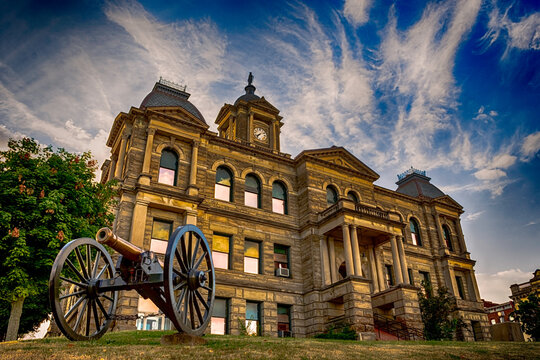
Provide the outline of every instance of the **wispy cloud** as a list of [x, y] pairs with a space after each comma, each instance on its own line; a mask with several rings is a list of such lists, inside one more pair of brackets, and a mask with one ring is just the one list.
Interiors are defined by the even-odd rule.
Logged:
[[483, 210], [481, 211], [469, 214], [465, 216], [464, 221], [474, 221], [480, 217], [484, 212], [485, 214], [485, 210]]
[[520, 152], [521, 154], [521, 160], [526, 162], [532, 160], [540, 150], [540, 131], [531, 134], [525, 137], [521, 146]]
[[367, 22], [369, 18], [369, 12], [372, 5], [372, 0], [346, 0], [344, 5], [343, 12], [348, 21], [354, 26], [358, 26], [363, 24]]
[[510, 17], [510, 11], [514, 5], [514, 1], [505, 9], [501, 11], [498, 7], [496, 1], [492, 1], [492, 9], [489, 15], [488, 30], [482, 39], [487, 42], [487, 47], [491, 46], [500, 38], [506, 41], [506, 49], [502, 57], [504, 60], [508, 55], [510, 50], [514, 49], [521, 50], [540, 50], [540, 12], [534, 13], [522, 18], [517, 21], [513, 21]]
[[527, 281], [532, 277], [532, 273], [522, 271], [521, 269], [510, 269], [494, 273], [476, 273], [476, 276], [481, 296], [484, 299], [498, 303], [502, 303], [510, 301], [509, 297], [511, 294], [510, 285], [522, 283]]

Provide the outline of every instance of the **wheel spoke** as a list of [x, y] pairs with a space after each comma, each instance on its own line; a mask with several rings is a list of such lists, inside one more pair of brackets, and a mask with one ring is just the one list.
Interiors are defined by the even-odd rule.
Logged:
[[106, 299], [112, 302], [114, 301], [113, 298], [110, 297], [104, 294], [99, 294], [98, 296], [104, 297]]
[[[192, 258], [192, 232], [189, 232], [187, 238], [188, 236], [188, 241], [187, 256], [188, 254], [187, 260], [187, 264], [189, 264], [191, 270]], [[185, 237], [187, 235], [186, 233]]]
[[91, 252], [91, 248], [89, 244], [87, 244], [86, 247], [86, 256], [87, 268], [87, 272], [89, 276], [90, 279], [91, 277], [92, 271]]
[[207, 253], [208, 252], [204, 251], [200, 258], [197, 260], [193, 266], [194, 269], [197, 269], [200, 265], [203, 260], [207, 254]]
[[209, 287], [205, 285], [201, 285], [201, 289], [202, 288], [210, 292], [212, 291], [212, 288], [209, 288]]
[[75, 324], [73, 328], [74, 331], [77, 332], [77, 330], [80, 324], [81, 318], [82, 320], [82, 315], [84, 314], [88, 301], [88, 299], [86, 298], [82, 307], [81, 311], [80, 311]]
[[69, 293], [65, 295], [59, 297], [59, 301], [60, 300], [70, 297], [86, 293], [86, 290], [79, 290], [81, 291], [72, 292], [74, 293]]
[[95, 299], [98, 306], [104, 315], [106, 319], [109, 319], [109, 316], [106, 310], [100, 300], [99, 297]]
[[190, 318], [192, 327], [192, 329], [196, 329], [195, 320], [194, 303], [193, 305], [195, 299], [194, 298], [191, 291], [190, 290], [189, 296], [190, 294], [189, 300], [190, 314], [191, 314]]
[[86, 330], [85, 334], [88, 338], [89, 334], [91, 319], [91, 304], [88, 306], [87, 307], [86, 325]]
[[187, 281], [183, 281], [181, 282], [174, 287], [173, 291], [175, 291], [182, 287], [186, 286], [187, 285]]
[[187, 289], [188, 288], [183, 288], [182, 291], [176, 304], [176, 312], [179, 312], [180, 310], [181, 305], [186, 293]]
[[74, 310], [79, 306], [82, 301], [86, 299], [86, 297], [81, 297], [68, 311], [64, 316], [66, 322], [69, 322], [71, 315], [75, 314], [74, 313]]
[[100, 278], [108, 267], [109, 267], [109, 264], [106, 264], [101, 270], [97, 276], [96, 275], [95, 280], [99, 280]]
[[82, 272], [83, 272], [84, 277], [87, 279], [89, 278], [86, 267], [85, 266], [83, 258], [81, 253], [79, 247], [75, 247], [75, 250], [77, 258], [78, 261]]
[[[194, 265], [198, 250], [199, 250], [200, 242], [200, 240], [197, 236], [194, 249], [192, 253], [191, 262], [191, 269], [196, 268]], [[191, 232], [190, 235], [191, 237]]]
[[188, 306], [191, 294], [188, 290], [186, 300], [185, 302], [184, 309], [182, 314], [183, 318], [183, 323], [186, 324], [187, 324]]
[[83, 276], [69, 259], [66, 258], [66, 263], [69, 267], [76, 275], [81, 281], [87, 281], [87, 279], [83, 277]]
[[202, 296], [198, 291], [199, 290], [194, 290], [195, 294], [199, 300], [203, 305], [206, 309], [207, 310], [209, 310], [209, 306], [207, 302], [206, 302]]
[[178, 270], [173, 268], [173, 272], [180, 277], [185, 278], [187, 278], [187, 275]]
[[88, 285], [83, 283], [80, 283], [68, 278], [61, 276], [58, 277], [62, 280], [78, 286], [83, 288], [87, 288]]
[[[202, 325], [204, 321], [203, 320], [203, 316], [201, 312], [201, 310], [196, 298], [193, 298], [193, 301], [192, 301], [198, 317], [199, 321], [199, 326], [201, 326]], [[196, 293], [196, 289], [194, 292]], [[193, 317], [193, 314], [192, 315]]]
[[100, 259], [101, 255], [101, 251], [98, 250], [96, 254], [96, 256], [93, 269], [92, 272], [92, 277], [95, 277], [96, 275], [99, 264]]
[[96, 327], [96, 332], [99, 332], [101, 328], [100, 322], [99, 319], [99, 315], [97, 310], [96, 301], [94, 300], [91, 302], [92, 306], [94, 315], [94, 319]]
[[[178, 251], [178, 249], [175, 249], [175, 256], [183, 272], [187, 274], [188, 272], [187, 266], [185, 264], [183, 259], [181, 255]], [[182, 252], [185, 253], [185, 249], [182, 243]]]

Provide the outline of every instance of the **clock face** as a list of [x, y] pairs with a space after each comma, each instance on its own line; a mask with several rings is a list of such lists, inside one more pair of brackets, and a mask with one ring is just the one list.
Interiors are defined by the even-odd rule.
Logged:
[[259, 127], [257, 127], [255, 128], [253, 133], [256, 139], [260, 141], [266, 141], [267, 139], [267, 134], [265, 130]]

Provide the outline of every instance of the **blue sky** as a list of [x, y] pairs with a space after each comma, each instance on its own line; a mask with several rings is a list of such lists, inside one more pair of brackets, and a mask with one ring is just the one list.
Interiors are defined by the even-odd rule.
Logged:
[[105, 142], [115, 115], [139, 104], [159, 77], [187, 85], [192, 100], [212, 126], [220, 107], [242, 95], [248, 72], [254, 72], [256, 89], [280, 110], [284, 120], [282, 150], [294, 156], [304, 149], [343, 145], [382, 176], [375, 184], [395, 190], [396, 175], [412, 166], [426, 170], [434, 183], [464, 206], [462, 225], [472, 258], [477, 260], [476, 272], [482, 296], [493, 301], [506, 301], [510, 284], [527, 281], [540, 265], [540, 184], [540, 3], [536, 1], [373, 1], [369, 0], [308, 2], [286, 1], [199, 1], [69, 1], [1, 2], [0, 8], [0, 146], [5, 147], [8, 137], [32, 136], [41, 142], [75, 151], [91, 150], [100, 162], [109, 156]]

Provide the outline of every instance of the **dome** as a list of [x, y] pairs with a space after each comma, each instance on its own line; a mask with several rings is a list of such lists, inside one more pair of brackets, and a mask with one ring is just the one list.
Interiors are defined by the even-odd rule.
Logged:
[[185, 88], [173, 83], [160, 78], [159, 82], [156, 83], [152, 91], [145, 97], [140, 106], [140, 108], [159, 107], [181, 107], [192, 115], [206, 124], [206, 121], [200, 112], [192, 103], [188, 101], [190, 94], [185, 92]]
[[411, 169], [402, 174], [398, 175], [399, 181], [395, 183], [398, 185], [396, 192], [415, 197], [437, 198], [446, 195], [434, 185], [430, 183], [431, 178], [425, 176], [425, 171], [420, 171], [416, 169], [411, 168]]
[[258, 95], [254, 94], [256, 87], [252, 85], [253, 77], [252, 73], [250, 72], [248, 79], [248, 84], [245, 88], [246, 93], [238, 98], [233, 105], [237, 105], [240, 101], [245, 101], [247, 102], [255, 100], [259, 100], [260, 98]]

